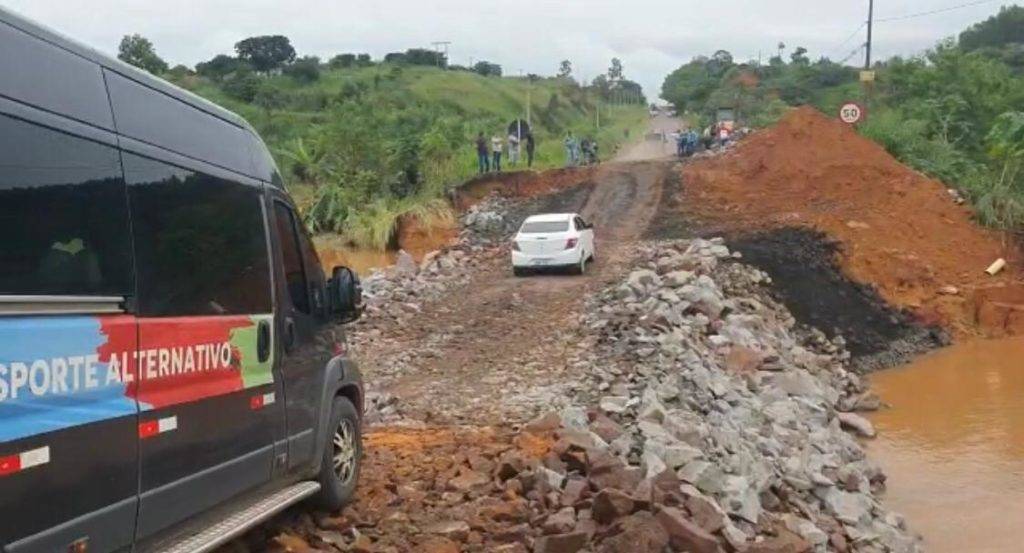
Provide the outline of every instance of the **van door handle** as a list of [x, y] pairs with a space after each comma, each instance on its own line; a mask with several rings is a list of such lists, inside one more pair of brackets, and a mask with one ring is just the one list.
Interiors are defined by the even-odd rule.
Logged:
[[284, 336], [283, 341], [284, 349], [289, 352], [293, 349], [295, 340], [295, 327], [294, 320], [290, 317], [286, 317], [284, 323]]
[[270, 322], [266, 320], [262, 320], [258, 322], [257, 337], [257, 344], [258, 362], [263, 363], [267, 362], [270, 356], [271, 346], [271, 331]]

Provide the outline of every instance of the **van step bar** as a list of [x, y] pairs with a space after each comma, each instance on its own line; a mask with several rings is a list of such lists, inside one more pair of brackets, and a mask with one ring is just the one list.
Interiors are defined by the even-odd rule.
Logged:
[[318, 492], [322, 486], [318, 482], [304, 481], [280, 490], [227, 512], [225, 517], [213, 521], [194, 532], [187, 532], [157, 546], [150, 551], [161, 553], [207, 553], [239, 536], [292, 505]]

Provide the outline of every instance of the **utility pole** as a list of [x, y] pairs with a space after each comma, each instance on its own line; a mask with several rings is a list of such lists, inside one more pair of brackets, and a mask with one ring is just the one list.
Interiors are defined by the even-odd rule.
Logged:
[[871, 67], [872, 40], [873, 20], [873, 6], [874, 0], [869, 0], [869, 9], [867, 27], [867, 39], [866, 48], [865, 71], [869, 71]]

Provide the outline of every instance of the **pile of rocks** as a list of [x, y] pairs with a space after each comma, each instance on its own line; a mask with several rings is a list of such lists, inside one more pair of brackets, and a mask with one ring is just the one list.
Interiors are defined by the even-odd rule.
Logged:
[[515, 201], [500, 195], [493, 194], [482, 201], [470, 207], [461, 217], [462, 229], [460, 236], [460, 241], [471, 244], [488, 246], [505, 242], [516, 230], [521, 221], [517, 221], [512, 215], [516, 205]]
[[426, 254], [419, 263], [406, 251], [399, 251], [395, 264], [384, 269], [377, 269], [362, 281], [366, 310], [364, 318], [356, 325], [356, 329], [379, 326], [383, 321], [401, 322], [411, 314], [419, 311], [424, 301], [435, 299], [454, 288], [466, 284], [477, 268], [499, 254], [506, 238], [515, 229], [506, 214], [511, 201], [498, 197], [494, 197], [471, 208], [459, 219], [462, 229], [456, 244]]
[[[829, 341], [819, 332], [799, 326], [787, 310], [767, 297], [768, 275], [738, 262], [721, 240], [692, 240], [646, 245], [639, 251], [639, 266], [625, 281], [591, 297], [583, 323], [596, 345], [578, 353], [577, 365], [586, 368], [586, 383], [578, 388], [577, 403], [597, 408], [570, 408], [548, 419], [561, 439], [540, 473], [554, 492], [544, 489], [544, 502], [554, 504], [543, 527], [571, 528], [539, 543], [580, 543], [579, 547], [541, 548], [537, 551], [578, 551], [587, 546], [602, 551], [660, 551], [670, 542], [676, 550], [703, 551], [917, 551], [920, 541], [909, 533], [902, 518], [884, 508], [876, 499], [886, 480], [880, 468], [868, 460], [855, 436], [874, 436], [872, 425], [852, 410], [877, 408], [877, 402], [857, 375], [844, 368], [848, 357], [841, 339]], [[627, 549], [613, 549], [604, 543], [631, 543]]]

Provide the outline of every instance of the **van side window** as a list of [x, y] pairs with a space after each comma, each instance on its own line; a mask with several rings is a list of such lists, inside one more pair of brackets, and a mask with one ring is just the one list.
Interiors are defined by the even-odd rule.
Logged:
[[295, 218], [291, 209], [283, 203], [275, 202], [275, 218], [281, 245], [282, 254], [286, 283], [292, 303], [296, 309], [304, 313], [310, 313], [309, 294], [307, 279], [297, 231]]
[[131, 255], [127, 206], [118, 153], [114, 148], [0, 114], [0, 241], [0, 295], [131, 295]]
[[145, 316], [255, 314], [271, 312], [269, 264], [259, 188], [185, 169], [125, 152], [123, 161], [128, 184], [138, 276], [139, 314]]

